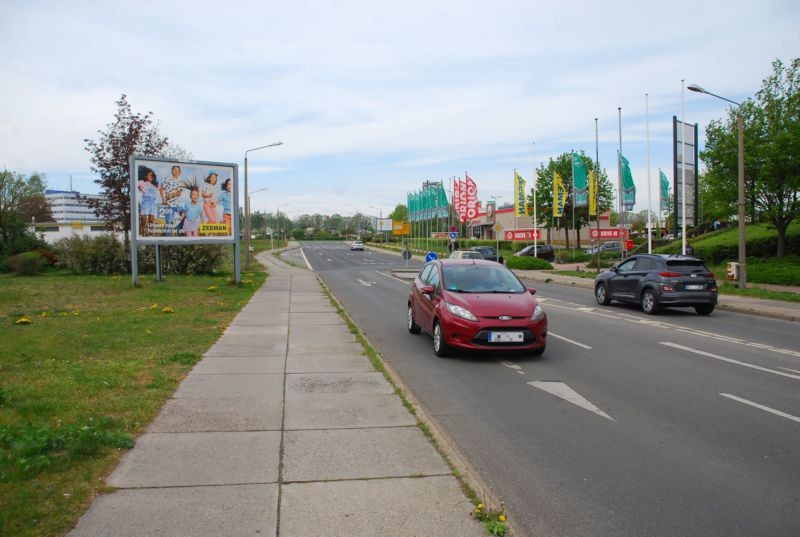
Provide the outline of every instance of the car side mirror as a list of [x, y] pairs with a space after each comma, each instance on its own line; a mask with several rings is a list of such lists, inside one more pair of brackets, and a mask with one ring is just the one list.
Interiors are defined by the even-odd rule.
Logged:
[[420, 290], [422, 294], [428, 295], [432, 295], [433, 294], [435, 290], [433, 286], [429, 285], [424, 285], [426, 286], [422, 286]]
[[535, 295], [536, 293], [536, 289], [534, 288], [528, 288], [528, 292], [532, 295]]

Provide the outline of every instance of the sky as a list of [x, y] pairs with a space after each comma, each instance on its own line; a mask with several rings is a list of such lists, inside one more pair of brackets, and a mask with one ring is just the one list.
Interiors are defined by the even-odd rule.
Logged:
[[684, 1], [430, 1], [302, 1], [71, 1], [3, 0], [0, 4], [0, 167], [26, 174], [45, 173], [48, 188], [98, 193], [85, 142], [113, 121], [117, 101], [124, 93], [135, 112], [152, 112], [162, 133], [198, 160], [238, 164], [240, 188], [243, 192], [245, 151], [280, 141], [282, 145], [247, 153], [251, 210], [289, 214], [387, 215], [427, 180], [449, 182], [467, 173], [477, 184], [480, 199], [512, 202], [514, 169], [533, 187], [533, 168], [574, 149], [595, 156], [595, 117], [599, 142], [599, 162], [616, 185], [621, 112], [622, 153], [629, 159], [637, 188], [637, 211], [648, 209], [648, 147], [653, 210], [658, 196], [658, 167], [672, 176], [672, 115], [699, 125], [701, 148], [707, 123], [728, 116], [727, 102], [681, 89], [691, 83], [737, 102], [754, 96], [778, 59], [786, 63], [800, 55], [800, 4], [793, 0], [763, 0], [758, 2]]

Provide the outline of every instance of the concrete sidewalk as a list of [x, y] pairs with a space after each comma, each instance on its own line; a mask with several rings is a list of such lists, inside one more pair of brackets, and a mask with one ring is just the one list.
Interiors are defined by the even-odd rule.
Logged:
[[107, 481], [116, 490], [98, 497], [68, 536], [246, 536], [316, 537], [435, 536], [484, 537], [485, 527], [469, 515], [472, 507], [446, 463], [416, 425], [417, 419], [406, 409], [392, 387], [372, 365], [310, 271], [291, 267], [264, 253], [258, 259], [269, 268], [269, 278], [188, 376]]

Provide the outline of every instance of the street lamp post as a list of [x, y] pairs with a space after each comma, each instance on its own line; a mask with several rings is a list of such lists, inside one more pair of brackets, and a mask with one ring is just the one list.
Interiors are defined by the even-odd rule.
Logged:
[[[280, 223], [281, 225], [280, 216], [280, 209], [285, 206], [289, 205], [289, 202], [278, 207], [276, 211], [277, 213], [277, 217], [278, 221], [277, 226], [279, 231], [280, 229]], [[271, 248], [274, 253], [274, 229], [271, 235]]]
[[245, 267], [247, 270], [249, 267], [251, 239], [250, 222], [250, 210], [248, 186], [248, 159], [247, 154], [250, 152], [271, 147], [282, 145], [284, 142], [277, 142], [251, 149], [245, 151], [244, 164], [244, 185], [245, 207], [245, 226], [246, 244]]
[[[380, 228], [378, 230], [381, 231], [381, 235], [383, 238], [383, 235], [382, 230], [380, 230], [381, 223], [382, 217], [382, 208], [377, 207], [373, 206], [370, 206], [370, 208], [379, 210], [379, 217], [378, 226], [376, 227]], [[385, 239], [384, 242], [386, 242]]]
[[[265, 188], [258, 189], [254, 191], [249, 192], [248, 195], [246, 202], [246, 206], [248, 207], [248, 213], [249, 213], [250, 200], [250, 196], [255, 193], [268, 190], [268, 187], [263, 187]], [[248, 214], [248, 219], [247, 220], [249, 224], [250, 220], [249, 215]], [[248, 244], [248, 252], [249, 250], [249, 242]], [[249, 232], [248, 236], [251, 234]], [[248, 257], [249, 259], [249, 254]]]
[[691, 91], [706, 94], [720, 99], [736, 106], [739, 112], [737, 115], [738, 137], [738, 240], [739, 244], [738, 249], [739, 266], [738, 275], [738, 284], [740, 289], [745, 289], [747, 285], [746, 276], [746, 252], [745, 229], [745, 193], [744, 170], [744, 124], [743, 115], [741, 109], [741, 103], [736, 102], [708, 91], [696, 84], [690, 84], [687, 88]]

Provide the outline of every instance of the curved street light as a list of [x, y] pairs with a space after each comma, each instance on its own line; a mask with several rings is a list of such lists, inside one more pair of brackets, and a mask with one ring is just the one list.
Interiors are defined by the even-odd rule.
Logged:
[[245, 269], [249, 269], [251, 241], [250, 218], [250, 208], [248, 186], [248, 153], [262, 149], [278, 146], [283, 144], [283, 142], [277, 142], [251, 149], [245, 151], [244, 164], [244, 185], [245, 207], [245, 240], [246, 244]]
[[746, 276], [745, 204], [744, 160], [744, 124], [743, 115], [741, 111], [741, 103], [734, 101], [708, 91], [702, 87], [696, 84], [691, 84], [686, 87], [691, 91], [706, 94], [717, 98], [732, 104], [738, 108], [737, 120], [738, 128], [738, 244], [738, 256], [739, 260], [738, 279], [738, 285], [740, 289], [745, 289], [747, 285]]

